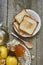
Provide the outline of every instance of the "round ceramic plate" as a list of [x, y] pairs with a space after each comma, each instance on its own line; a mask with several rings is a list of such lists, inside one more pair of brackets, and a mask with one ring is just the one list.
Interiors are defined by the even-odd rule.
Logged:
[[[18, 57], [18, 59], [22, 65], [30, 65], [31, 63], [31, 57], [29, 49], [27, 49], [25, 45], [21, 44], [18, 40], [14, 39], [14, 40], [10, 42], [7, 44], [7, 49], [9, 45], [14, 46], [14, 42], [16, 41], [17, 43], [22, 45], [25, 49], [25, 53], [24, 53], [23, 57]], [[15, 45], [16, 45], [16, 44], [15, 43]]]
[[[32, 17], [34, 19], [38, 22], [38, 25], [36, 29], [32, 35], [32, 36], [29, 35], [24, 33], [24, 34], [20, 36], [25, 37], [32, 37], [38, 33], [41, 27], [41, 20], [39, 15], [34, 11], [30, 9], [26, 9], [26, 10]], [[15, 27], [16, 26], [13, 26], [15, 31], [18, 32], [16, 33], [20, 35]]]

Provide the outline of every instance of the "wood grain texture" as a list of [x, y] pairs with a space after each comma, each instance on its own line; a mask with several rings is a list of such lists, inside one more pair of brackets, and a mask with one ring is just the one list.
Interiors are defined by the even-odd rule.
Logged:
[[[36, 61], [36, 65], [43, 65], [43, 61], [42, 60], [43, 58], [42, 53], [43, 55], [42, 51], [43, 47], [42, 48], [43, 44], [43, 40], [42, 42], [43, 36], [43, 31], [42, 30], [43, 26], [43, 22], [42, 23], [41, 29], [36, 37], [36, 57], [37, 57]], [[43, 6], [43, 1], [41, 0], [33, 0], [32, 3], [32, 7], [31, 8], [37, 12], [40, 16], [42, 21], [43, 21], [43, 18], [42, 20], [43, 15], [42, 17], [43, 13], [43, 9], [42, 4]]]
[[7, 0], [0, 0], [0, 22], [1, 22], [5, 25], [6, 25], [6, 21], [7, 11]]
[[[2, 11], [2, 4], [1, 6], [2, 2], [1, 0], [0, 2], [0, 15], [1, 15]], [[2, 16], [0, 16], [0, 22], [1, 20], [1, 18]]]
[[[33, 59], [31, 65], [43, 65], [43, 0], [18, 0], [20, 1], [17, 0], [0, 0], [0, 10], [1, 14], [0, 12], [1, 17], [0, 15], [0, 21], [4, 21], [4, 25], [7, 25], [8, 27], [8, 32], [13, 31], [12, 26], [13, 20], [14, 22], [13, 16], [17, 14], [21, 9], [25, 8], [29, 9], [28, 8], [32, 9], [37, 12], [40, 16], [42, 21], [42, 24], [41, 29], [37, 35], [32, 38], [26, 38], [26, 40], [32, 42], [33, 46], [33, 49], [30, 50], [31, 56], [33, 54], [35, 56], [34, 61]], [[14, 39], [10, 34], [10, 40], [13, 40]], [[6, 2], [8, 1], [8, 3]], [[8, 5], [8, 6], [7, 7], [7, 5]], [[7, 8], [8, 8], [8, 9], [7, 10]]]

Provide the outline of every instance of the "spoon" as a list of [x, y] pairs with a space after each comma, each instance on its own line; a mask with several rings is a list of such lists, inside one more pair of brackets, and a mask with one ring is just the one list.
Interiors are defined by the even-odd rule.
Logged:
[[25, 45], [26, 47], [30, 49], [34, 47], [33, 46], [32, 43], [25, 41], [17, 36], [17, 35], [12, 32], [10, 34], [22, 41]]

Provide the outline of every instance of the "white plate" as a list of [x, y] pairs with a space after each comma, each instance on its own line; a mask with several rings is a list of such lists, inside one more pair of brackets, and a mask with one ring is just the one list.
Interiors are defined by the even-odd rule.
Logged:
[[[19, 43], [17, 44], [21, 44], [25, 49], [25, 52], [23, 56], [24, 57], [18, 57], [18, 58], [22, 65], [30, 65], [31, 63], [31, 58], [30, 51], [22, 44], [17, 40], [15, 39], [7, 44], [7, 49], [9, 45], [14, 46], [15, 41]], [[15, 43], [15, 45], [16, 45], [16, 44]], [[24, 59], [25, 59], [25, 60], [24, 61]]]
[[[30, 9], [26, 9], [26, 10], [32, 17], [33, 18], [38, 22], [38, 25], [36, 29], [32, 35], [32, 37], [38, 33], [41, 27], [41, 20], [39, 15], [34, 11]], [[22, 37], [29, 37], [31, 36], [27, 34], [23, 34]], [[15, 31], [20, 35], [15, 27], [14, 25], [14, 27]]]

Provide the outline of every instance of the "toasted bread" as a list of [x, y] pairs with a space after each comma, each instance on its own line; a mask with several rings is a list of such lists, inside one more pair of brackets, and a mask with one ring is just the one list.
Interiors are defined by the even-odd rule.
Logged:
[[30, 14], [24, 9], [20, 12], [14, 17], [17, 22], [20, 23], [22, 22], [20, 21], [22, 21], [24, 16], [26, 15], [30, 17]]
[[24, 32], [23, 31], [19, 29], [19, 25], [18, 22], [14, 22], [14, 25], [20, 35], [24, 34]]
[[14, 22], [14, 25], [17, 30], [18, 32], [19, 30], [19, 24], [16, 22]]
[[20, 29], [25, 32], [31, 35], [32, 35], [36, 28], [38, 23], [36, 23], [38, 22], [33, 19], [27, 16], [24, 16], [24, 18], [20, 25]]

